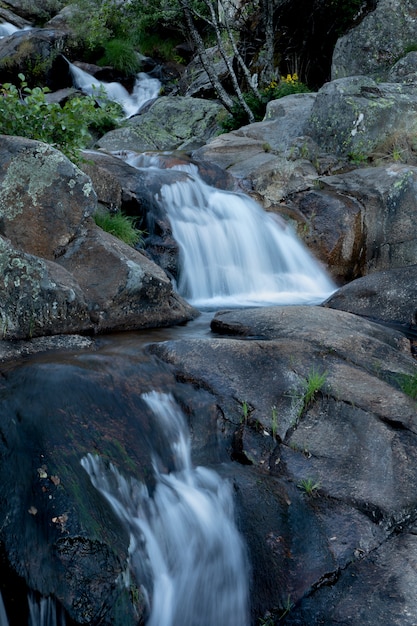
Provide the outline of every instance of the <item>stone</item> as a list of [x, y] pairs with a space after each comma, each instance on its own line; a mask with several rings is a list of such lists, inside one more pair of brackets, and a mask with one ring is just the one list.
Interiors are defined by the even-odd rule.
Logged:
[[417, 279], [417, 265], [409, 266], [372, 273], [357, 279], [340, 288], [324, 302], [323, 306], [335, 309], [347, 311], [368, 318], [386, 322], [404, 330], [404, 332], [411, 331], [417, 324], [417, 305], [415, 287]]
[[0, 214], [1, 218], [0, 233], [9, 239], [13, 245], [27, 253], [53, 260], [62, 254], [68, 244], [79, 234], [84, 220], [97, 210], [97, 199], [90, 179], [59, 151], [44, 143], [17, 137], [1, 136], [0, 165]]
[[86, 296], [96, 332], [105, 332], [164, 326], [185, 322], [197, 316], [198, 312], [174, 292], [171, 282], [163, 270], [138, 250], [132, 248], [115, 237], [91, 224], [90, 228], [68, 248], [65, 254], [58, 259], [58, 263], [70, 273], [77, 280]]
[[145, 113], [132, 118], [121, 128], [109, 132], [98, 140], [97, 146], [109, 151], [122, 150], [130, 150], [141, 152], [152, 150], [190, 150], [202, 145], [220, 130], [220, 120], [225, 108], [216, 102], [196, 98], [184, 97], [164, 96], [157, 99]]
[[386, 146], [388, 152], [390, 142], [395, 143], [401, 135], [413, 135], [416, 131], [417, 91], [414, 85], [383, 83], [376, 83], [372, 78], [365, 76], [356, 76], [347, 78], [341, 78], [327, 83], [318, 91], [305, 132], [312, 137], [322, 151], [353, 160], [361, 159], [364, 163], [374, 153]]
[[385, 81], [391, 68], [397, 60], [405, 55], [409, 47], [415, 44], [415, 28], [416, 24], [415, 9], [415, 2], [411, 0], [379, 0], [374, 11], [365, 16], [359, 25], [349, 31], [338, 40], [334, 49], [332, 61], [331, 76], [332, 80], [349, 76], [364, 75]]
[[68, 333], [91, 332], [93, 328], [88, 303], [80, 286], [71, 274], [55, 263], [23, 252], [12, 247], [9, 241], [0, 237], [0, 291], [1, 295], [0, 312], [0, 339], [26, 339], [53, 334]]

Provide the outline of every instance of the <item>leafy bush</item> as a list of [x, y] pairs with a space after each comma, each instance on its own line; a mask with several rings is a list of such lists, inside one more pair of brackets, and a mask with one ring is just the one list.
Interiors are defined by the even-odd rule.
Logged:
[[[261, 99], [257, 98], [253, 93], [244, 93], [244, 99], [253, 113], [256, 121], [261, 121], [265, 114], [267, 102], [278, 99], [288, 95], [299, 93], [308, 93], [310, 90], [304, 83], [300, 82], [296, 73], [289, 74], [285, 77], [281, 77], [280, 81], [273, 80], [267, 87], [260, 91]], [[231, 115], [226, 118], [222, 123], [222, 128], [227, 132], [234, 130], [248, 123], [247, 115], [237, 99], [234, 99], [234, 106]]]
[[63, 107], [57, 103], [49, 103], [46, 98], [48, 88], [36, 87], [32, 89], [28, 87], [23, 74], [18, 74], [21, 81], [20, 88], [10, 83], [3, 84], [0, 88], [0, 134], [22, 136], [31, 139], [39, 140], [50, 144], [60, 150], [72, 160], [79, 161], [79, 150], [88, 146], [92, 139], [91, 130], [98, 130], [118, 126], [117, 116], [119, 109], [110, 103], [98, 108], [93, 97], [75, 97], [67, 101]]
[[130, 246], [135, 246], [139, 244], [143, 245], [143, 238], [144, 232], [135, 227], [136, 218], [124, 215], [121, 211], [117, 212], [112, 214], [107, 212], [98, 212], [94, 215], [95, 223], [105, 231], [115, 236]]

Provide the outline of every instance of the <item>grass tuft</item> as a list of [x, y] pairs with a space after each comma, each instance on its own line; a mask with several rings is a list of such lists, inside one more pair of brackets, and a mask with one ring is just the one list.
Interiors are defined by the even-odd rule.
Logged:
[[143, 245], [143, 238], [144, 232], [135, 227], [136, 218], [125, 215], [119, 211], [113, 214], [99, 212], [94, 215], [94, 219], [96, 224], [105, 231], [120, 239], [125, 243], [133, 247], [139, 245], [137, 244]]

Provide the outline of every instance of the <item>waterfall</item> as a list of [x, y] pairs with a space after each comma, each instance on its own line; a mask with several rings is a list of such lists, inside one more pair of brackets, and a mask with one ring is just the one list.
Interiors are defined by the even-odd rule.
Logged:
[[[66, 621], [63, 609], [59, 606], [53, 598], [41, 596], [30, 590], [27, 597], [28, 603], [28, 614], [29, 612], [28, 626], [66, 626]], [[9, 626], [9, 622], [1, 593], [0, 591], [0, 626]]]
[[[179, 246], [181, 269], [177, 287], [180, 294], [198, 308], [217, 308], [225, 306], [255, 306], [271, 304], [312, 304], [322, 302], [336, 288], [325, 272], [288, 225], [275, 215], [266, 212], [249, 196], [215, 189], [204, 183], [194, 165], [180, 165], [172, 168], [185, 170], [188, 174], [188, 180], [163, 185], [156, 199], [167, 213], [171, 224], [173, 235]], [[147, 158], [129, 153], [125, 158], [133, 166], [144, 167]], [[149, 157], [149, 165], [155, 167], [155, 157]]]
[[118, 82], [108, 82], [100, 81], [87, 72], [69, 62], [69, 67], [72, 77], [74, 85], [84, 93], [99, 98], [100, 91], [104, 91], [108, 99], [121, 105], [126, 117], [130, 117], [138, 113], [145, 104], [158, 96], [161, 84], [158, 79], [149, 77], [146, 73], [141, 72], [137, 75], [133, 90], [131, 94]]
[[156, 484], [152, 494], [145, 485], [133, 478], [127, 479], [111, 464], [108, 469], [100, 458], [89, 454], [81, 460], [93, 484], [105, 497], [130, 534], [130, 566], [137, 581], [143, 582], [142, 591], [149, 604], [148, 626], [213, 626], [248, 625], [248, 571], [243, 543], [234, 523], [232, 487], [209, 468], [193, 467], [191, 462], [190, 441], [183, 415], [171, 395], [152, 392], [143, 395], [143, 399], [154, 414], [161, 427], [174, 459], [174, 470], [169, 473], [162, 472], [160, 460], [154, 454], [154, 468]]
[[9, 624], [4, 604], [3, 599], [1, 592], [0, 593], [0, 626], [9, 626]]
[[12, 34], [20, 29], [12, 24], [7, 22], [2, 22], [4, 23], [0, 23], [0, 38], [7, 36]]
[[54, 599], [50, 597], [42, 597], [32, 592], [28, 594], [29, 614], [29, 626], [65, 626], [66, 622], [64, 613], [57, 605]]

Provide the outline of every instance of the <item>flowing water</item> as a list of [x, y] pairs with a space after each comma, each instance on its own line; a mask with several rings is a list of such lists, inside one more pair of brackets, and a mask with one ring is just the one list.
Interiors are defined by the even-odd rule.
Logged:
[[166, 474], [161, 469], [163, 460], [154, 453], [153, 461], [156, 484], [152, 494], [145, 485], [132, 478], [124, 478], [113, 465], [107, 469], [99, 457], [90, 454], [81, 461], [94, 485], [108, 501], [130, 535], [130, 566], [136, 579], [145, 581], [142, 591], [148, 600], [149, 614], [146, 626], [231, 626], [248, 626], [248, 571], [244, 547], [234, 521], [232, 486], [210, 469], [192, 466], [189, 435], [182, 413], [170, 395], [152, 391], [143, 396], [164, 431], [167, 445], [174, 459], [174, 470]]
[[3, 22], [1, 23], [0, 24], [0, 38], [10, 35], [20, 30], [27, 30], [30, 28], [28, 27], [21, 29], [12, 24], [8, 22]]
[[159, 80], [151, 77], [145, 73], [141, 72], [137, 75], [132, 93], [129, 93], [125, 87], [117, 82], [105, 82], [97, 79], [87, 72], [69, 62], [69, 67], [73, 80], [74, 85], [84, 93], [99, 98], [101, 91], [103, 91], [108, 99], [121, 105], [125, 115], [128, 118], [138, 113], [146, 103], [158, 97], [161, 85]]
[[[246, 195], [219, 190], [204, 183], [195, 165], [179, 165], [172, 168], [186, 170], [189, 179], [163, 185], [155, 201], [159, 203], [168, 216], [171, 224], [173, 235], [180, 248], [180, 262], [181, 270], [177, 287], [180, 294], [199, 309], [214, 309], [226, 306], [255, 306], [277, 304], [308, 304], [321, 303], [336, 288], [325, 271], [313, 257], [288, 225], [275, 215], [265, 212], [256, 202]], [[123, 155], [128, 163], [136, 167], [158, 167], [158, 157], [130, 154]]]

